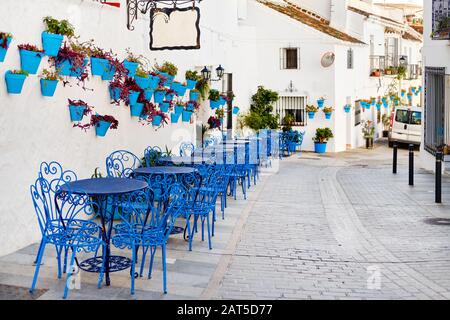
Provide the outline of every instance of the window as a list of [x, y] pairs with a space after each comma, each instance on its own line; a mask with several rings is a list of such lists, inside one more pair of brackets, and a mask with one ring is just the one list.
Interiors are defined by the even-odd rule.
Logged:
[[280, 120], [280, 125], [283, 126], [284, 124], [284, 120], [285, 116], [289, 114], [294, 116], [294, 126], [306, 126], [305, 109], [305, 96], [281, 96], [277, 103], [276, 108], [276, 112], [279, 116]]
[[347, 69], [353, 69], [353, 65], [354, 61], [353, 56], [353, 51], [350, 47], [350, 49], [348, 49], [347, 54]]
[[422, 112], [411, 112], [411, 119], [410, 124], [415, 125], [420, 125], [422, 124], [421, 113]]
[[356, 101], [355, 104], [355, 126], [356, 126], [360, 125], [361, 121], [361, 115], [362, 111], [360, 101]]
[[392, 37], [388, 37], [385, 42], [386, 60], [387, 67], [398, 67], [399, 61], [399, 42], [397, 38]]
[[280, 68], [283, 69], [300, 69], [300, 49], [298, 48], [282, 48], [281, 51], [280, 55], [281, 63]]
[[406, 110], [397, 110], [396, 114], [395, 121], [400, 123], [409, 124], [409, 112]]

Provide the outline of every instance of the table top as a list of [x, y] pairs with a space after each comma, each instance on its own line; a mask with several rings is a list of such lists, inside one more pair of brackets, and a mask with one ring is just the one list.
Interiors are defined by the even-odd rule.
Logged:
[[177, 175], [178, 174], [189, 174], [193, 173], [197, 170], [196, 169], [189, 167], [180, 167], [166, 166], [163, 166], [159, 167], [153, 167], [139, 168], [134, 170], [135, 173], [142, 174], [173, 174]]
[[89, 195], [109, 195], [122, 194], [144, 189], [148, 187], [147, 183], [143, 181], [125, 178], [115, 178], [107, 177], [109, 178], [91, 179], [86, 179], [69, 182], [60, 187], [60, 191], [69, 191], [73, 193], [78, 194], [85, 193]]
[[226, 140], [228, 141], [223, 141], [222, 144], [227, 145], [231, 145], [238, 144], [236, 145], [243, 144], [248, 144], [251, 142], [248, 140]]
[[201, 163], [204, 161], [208, 161], [209, 159], [208, 157], [204, 157], [198, 156], [190, 157], [170, 156], [172, 157], [164, 157], [159, 159], [158, 161], [168, 163], [182, 164], [191, 163]]

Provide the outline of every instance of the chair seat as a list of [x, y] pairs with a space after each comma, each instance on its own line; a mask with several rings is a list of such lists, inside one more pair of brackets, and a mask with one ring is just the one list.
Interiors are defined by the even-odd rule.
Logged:
[[[152, 228], [146, 229], [141, 227], [134, 230], [128, 230], [128, 233], [124, 230], [120, 233], [117, 234], [112, 237], [112, 241], [113, 245], [119, 248], [124, 248], [126, 247], [131, 248], [131, 246], [157, 246], [162, 245], [165, 241], [165, 231], [159, 228]], [[140, 228], [141, 232], [134, 232]]]
[[71, 241], [74, 237], [85, 236], [91, 236], [98, 233], [101, 230], [98, 224], [92, 221], [83, 220], [79, 219], [65, 219], [61, 220], [59, 219], [57, 220], [49, 220], [45, 233], [46, 236], [49, 241], [54, 244], [62, 244]]

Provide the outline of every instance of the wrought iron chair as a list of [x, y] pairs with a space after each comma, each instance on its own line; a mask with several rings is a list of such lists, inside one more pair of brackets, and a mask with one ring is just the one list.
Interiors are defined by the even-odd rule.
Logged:
[[[113, 245], [121, 249], [129, 248], [132, 253], [132, 265], [131, 274], [134, 276], [137, 259], [137, 250], [140, 246], [143, 250], [143, 257], [141, 263], [142, 270], [148, 252], [150, 249], [149, 279], [151, 276], [155, 252], [161, 246], [162, 254], [163, 284], [163, 292], [167, 294], [166, 257], [166, 243], [177, 218], [184, 206], [186, 199], [186, 189], [182, 185], [177, 183], [170, 186], [167, 192], [168, 203], [161, 212], [154, 204], [154, 197], [151, 190], [134, 192], [123, 198], [122, 209], [120, 213], [123, 222], [115, 227], [116, 233], [112, 239]], [[131, 282], [130, 293], [135, 294], [135, 277], [131, 275]]]
[[[98, 250], [101, 246], [105, 254], [105, 244], [101, 238], [101, 229], [95, 222], [86, 220], [83, 218], [95, 215], [95, 205], [87, 195], [73, 193], [69, 190], [62, 190], [61, 187], [66, 186], [66, 183], [78, 180], [76, 174], [71, 170], [64, 171], [61, 165], [56, 162], [43, 162], [40, 167], [40, 171], [37, 179], [34, 184], [30, 186], [30, 190], [42, 237], [37, 255], [35, 272], [30, 290], [30, 294], [34, 291], [38, 277], [41, 263], [44, 253], [47, 244], [54, 245], [57, 253], [58, 271], [58, 278], [62, 277], [61, 262], [62, 253], [64, 249], [64, 263], [63, 272], [66, 273], [68, 251], [72, 250], [69, 266], [72, 270], [68, 275], [63, 297], [67, 299], [69, 288], [69, 280], [72, 275], [74, 263], [77, 252], [93, 252], [97, 255]], [[104, 267], [102, 265], [98, 282], [99, 289], [103, 278]]]
[[152, 147], [150, 146], [145, 149], [144, 154], [145, 162], [147, 167], [152, 167], [156, 166], [160, 164], [159, 160], [163, 155], [163, 153], [160, 147], [156, 146]]
[[180, 145], [180, 156], [183, 157], [189, 157], [193, 156], [194, 152], [195, 152], [195, 148], [194, 144], [186, 142], [185, 142]]
[[106, 158], [106, 168], [108, 177], [128, 178], [132, 175], [134, 170], [142, 166], [141, 160], [135, 155], [129, 151], [123, 150], [119, 150], [114, 152]]
[[[245, 163], [245, 153], [243, 150], [239, 150], [238, 147], [235, 147], [234, 155], [233, 156], [234, 160], [230, 170], [229, 177], [229, 183], [232, 195], [233, 195], [235, 200], [237, 199], [237, 186], [239, 183], [242, 187], [242, 191], [245, 199], [247, 199], [246, 190], [247, 186], [246, 183], [247, 175], [247, 171]], [[227, 157], [226, 164], [230, 165]]]

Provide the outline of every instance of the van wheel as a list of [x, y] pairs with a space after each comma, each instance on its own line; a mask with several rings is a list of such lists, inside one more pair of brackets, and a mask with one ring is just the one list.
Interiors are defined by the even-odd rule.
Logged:
[[390, 141], [389, 139], [388, 144], [389, 148], [393, 148], [393, 141]]

